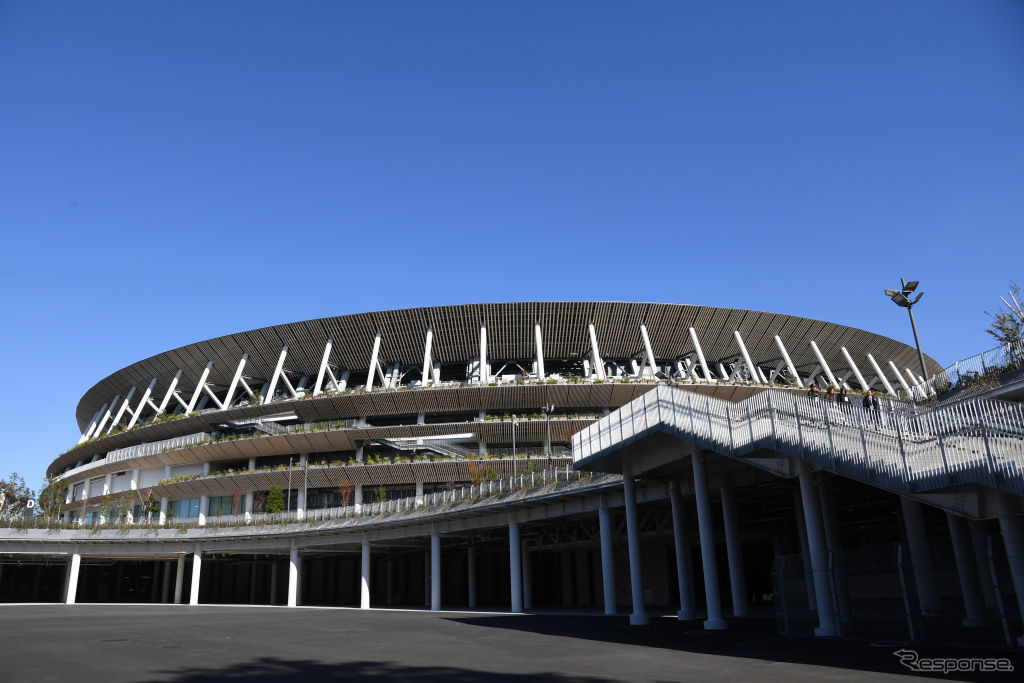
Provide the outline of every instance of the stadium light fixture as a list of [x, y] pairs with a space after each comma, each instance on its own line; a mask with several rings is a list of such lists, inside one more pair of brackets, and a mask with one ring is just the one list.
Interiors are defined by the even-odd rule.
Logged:
[[907, 282], [901, 278], [901, 286], [900, 290], [888, 289], [884, 290], [884, 294], [892, 300], [895, 304], [908, 310], [923, 376], [926, 382], [929, 377], [912, 309], [923, 297], [924, 292], [919, 292], [915, 298], [911, 299], [911, 295], [915, 292], [920, 283], [919, 281], [913, 281]]

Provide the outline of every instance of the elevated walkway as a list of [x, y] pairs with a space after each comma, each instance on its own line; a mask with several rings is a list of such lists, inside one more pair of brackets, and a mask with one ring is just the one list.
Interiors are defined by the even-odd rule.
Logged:
[[[838, 404], [769, 388], [736, 403], [674, 387], [659, 386], [573, 435], [573, 455], [576, 469], [621, 473], [626, 460], [639, 458], [642, 449], [630, 446], [660, 432], [718, 454], [746, 462], [785, 477], [797, 476], [810, 465], [900, 494], [927, 497], [932, 504], [969, 516], [995, 516], [966, 501], [962, 493], [984, 488], [1024, 497], [1024, 405], [994, 400], [979, 400], [929, 409], [870, 412], [858, 403]], [[933, 493], [953, 491], [962, 495], [929, 497]]]

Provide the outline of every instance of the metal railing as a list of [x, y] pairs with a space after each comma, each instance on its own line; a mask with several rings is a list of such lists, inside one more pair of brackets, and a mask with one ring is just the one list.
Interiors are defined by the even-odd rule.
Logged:
[[923, 385], [919, 383], [912, 388], [915, 399], [922, 399], [934, 394], [940, 395], [950, 392], [955, 392], [962, 397], [963, 393], [975, 393], [999, 388], [1003, 384], [1007, 374], [1016, 371], [1023, 371], [1012, 376], [1016, 379], [1024, 379], [1024, 341], [1011, 344], [1004, 344], [967, 358], [955, 362], [930, 378]]
[[[973, 483], [1024, 495], [1024, 405], [991, 400], [953, 404], [915, 413], [870, 410], [855, 404], [839, 404], [768, 389], [737, 403], [663, 386], [646, 393], [573, 436], [573, 458], [578, 461], [615, 449], [655, 431], [667, 431], [719, 454], [742, 458], [762, 449], [786, 454], [858, 480], [902, 493], [935, 489], [946, 486]], [[758, 460], [759, 465], [771, 468], [771, 462]], [[784, 461], [774, 466], [785, 469]]]

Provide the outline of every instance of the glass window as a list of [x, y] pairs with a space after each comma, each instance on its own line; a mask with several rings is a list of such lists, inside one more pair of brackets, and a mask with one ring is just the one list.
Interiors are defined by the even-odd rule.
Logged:
[[178, 518], [194, 518], [199, 516], [199, 507], [200, 499], [197, 498], [169, 501], [169, 509], [173, 517]]
[[219, 516], [236, 514], [233, 496], [214, 496], [209, 498], [208, 503], [208, 516]]

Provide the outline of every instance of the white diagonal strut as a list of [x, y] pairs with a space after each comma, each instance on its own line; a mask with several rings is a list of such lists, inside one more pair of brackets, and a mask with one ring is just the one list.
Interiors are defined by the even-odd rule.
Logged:
[[798, 387], [802, 388], [804, 385], [794, 365], [792, 360], [779, 335], [775, 335], [775, 341], [780, 352], [792, 377], [793, 377]]
[[890, 359], [889, 364], [892, 370], [895, 374], [899, 382], [903, 388], [906, 392], [908, 396], [912, 398], [913, 394], [909, 386], [903, 376], [893, 362]]
[[752, 381], [755, 383], [763, 382], [763, 378], [759, 377], [758, 370], [753, 363], [748, 351], [739, 331], [734, 329], [734, 336], [751, 376]]
[[543, 344], [540, 324], [538, 320], [535, 324], [536, 363], [537, 361], [537, 377], [538, 381], [543, 381], [545, 378], [544, 361]]
[[841, 347], [841, 351], [848, 363], [850, 368], [856, 377], [861, 386], [862, 389], [867, 390], [869, 387], [859, 369], [845, 346]]
[[211, 369], [213, 365], [213, 361], [209, 361], [202, 372], [191, 399], [185, 408], [185, 414], [188, 415], [192, 413], [199, 398], [202, 393]]
[[107, 404], [105, 402], [100, 409], [95, 413], [91, 420], [87, 429], [83, 434], [79, 442], [82, 443], [91, 437], [98, 424], [98, 420], [101, 414], [105, 412], [107, 408]]
[[693, 327], [689, 327], [689, 333], [702, 368], [705, 379], [709, 382], [713, 381], [711, 373], [703, 352], [701, 344]]
[[106, 433], [108, 434], [119, 424], [121, 419], [128, 408], [131, 400], [136, 390], [135, 386], [131, 386], [128, 393], [118, 410]]
[[[641, 323], [640, 328], [642, 340], [645, 348], [646, 360], [649, 364], [651, 368], [651, 376], [655, 377], [658, 370], [655, 360], [648, 332], [645, 324]], [[643, 368], [641, 366], [640, 375], [642, 376], [643, 372]]]
[[381, 333], [377, 332], [374, 339], [365, 389], [368, 392], [372, 391], [372, 387], [374, 382], [374, 377], [377, 371], [378, 358], [381, 342]]
[[490, 373], [487, 358], [487, 335], [486, 326], [482, 324], [480, 328], [480, 347], [479, 368], [478, 375], [480, 384], [485, 385], [489, 383], [490, 379]]
[[893, 388], [879, 365], [870, 353], [868, 353], [867, 358], [874, 369], [879, 379], [883, 384], [889, 394], [896, 397], [896, 392]]
[[114, 406], [116, 405], [120, 398], [120, 394], [117, 394], [110, 403], [99, 423], [95, 432], [98, 436], [102, 432], [107, 422], [111, 417], [111, 412]]
[[168, 387], [160, 404], [156, 409], [157, 414], [164, 413], [171, 398], [175, 393], [176, 388], [183, 372], [183, 369], [178, 369], [174, 377]]
[[282, 348], [265, 396], [263, 398], [263, 405], [272, 402], [275, 394], [277, 383], [282, 373], [285, 359], [289, 348], [285, 344]]
[[815, 341], [811, 340], [810, 345], [814, 353], [825, 372], [833, 387], [839, 388], [839, 384], [836, 379], [831, 369], [825, 360], [823, 355], [820, 350]]
[[141, 415], [143, 410], [147, 404], [152, 393], [152, 391], [157, 381], [157, 377], [154, 377], [149, 384], [132, 415], [132, 417], [127, 426], [127, 430], [133, 428]]
[[243, 370], [246, 365], [248, 354], [244, 352], [233, 376], [224, 399], [222, 407], [225, 408], [230, 408], [232, 404], [236, 390], [241, 379]]
[[329, 338], [326, 343], [314, 386], [313, 395], [316, 396], [322, 393], [322, 388], [333, 344], [333, 340]]
[[594, 325], [592, 321], [588, 325], [588, 329], [591, 345], [592, 361], [597, 378], [602, 381], [606, 379], [604, 364], [600, 354]]
[[432, 343], [433, 335], [432, 328], [428, 327], [426, 331], [425, 343], [422, 370], [422, 375], [421, 386], [427, 386], [431, 383], [432, 369]]

